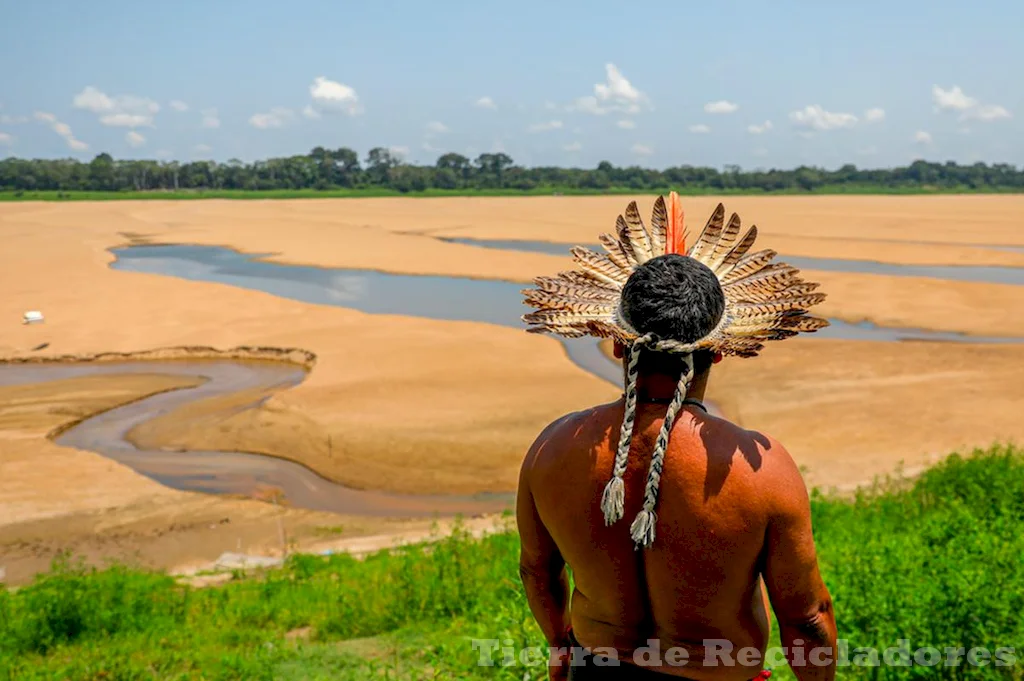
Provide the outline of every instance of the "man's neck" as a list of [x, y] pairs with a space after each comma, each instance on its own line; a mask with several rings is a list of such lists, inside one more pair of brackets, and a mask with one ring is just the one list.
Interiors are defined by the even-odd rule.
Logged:
[[[678, 377], [665, 374], [652, 373], [639, 375], [637, 382], [637, 395], [639, 401], [651, 401], [662, 402], [670, 400], [674, 396], [678, 383]], [[709, 370], [693, 377], [686, 396], [688, 398], [703, 401], [709, 376]]]

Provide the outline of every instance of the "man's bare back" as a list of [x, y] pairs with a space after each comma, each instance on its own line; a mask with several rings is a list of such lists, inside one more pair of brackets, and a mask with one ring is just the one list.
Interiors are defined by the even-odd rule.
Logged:
[[[835, 631], [830, 598], [818, 572], [806, 490], [796, 465], [779, 442], [709, 415], [697, 406], [687, 406], [678, 414], [667, 449], [657, 510], [657, 542], [649, 548], [637, 551], [625, 522], [606, 526], [598, 502], [611, 473], [623, 411], [623, 400], [565, 416], [544, 430], [529, 451], [522, 467], [518, 501], [518, 522], [523, 544], [522, 574], [534, 613], [552, 644], [565, 641], [563, 627], [569, 627], [583, 647], [616, 649], [623, 664], [633, 662], [634, 651], [657, 639], [662, 666], [650, 669], [695, 679], [750, 679], [760, 671], [770, 628], [761, 575], [782, 629], [783, 646], [791, 645], [794, 638], [834, 646]], [[625, 518], [631, 518], [640, 510], [650, 456], [665, 413], [665, 404], [640, 402], [625, 479]], [[575, 584], [569, 617], [558, 594], [563, 559], [572, 568]], [[831, 678], [834, 666], [795, 669], [801, 678]], [[711, 667], [704, 664], [716, 656], [704, 643], [732, 648]], [[686, 649], [686, 665], [664, 655], [672, 647]], [[743, 647], [759, 651], [755, 658], [736, 661]]]

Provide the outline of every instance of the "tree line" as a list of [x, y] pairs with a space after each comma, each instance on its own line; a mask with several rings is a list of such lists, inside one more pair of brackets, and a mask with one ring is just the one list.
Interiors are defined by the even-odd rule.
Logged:
[[0, 191], [81, 191], [284, 190], [381, 189], [403, 193], [433, 190], [474, 191], [502, 190], [603, 191], [616, 189], [646, 191], [682, 190], [792, 192], [878, 190], [905, 191], [1024, 191], [1024, 169], [1007, 163], [961, 165], [953, 162], [937, 163], [918, 160], [903, 168], [861, 169], [849, 163], [835, 170], [804, 166], [787, 170], [743, 170], [733, 164], [720, 169], [682, 165], [661, 170], [633, 166], [618, 167], [604, 160], [593, 169], [519, 166], [506, 153], [485, 153], [472, 160], [458, 153], [445, 153], [432, 165], [411, 165], [384, 147], [371, 149], [362, 163], [354, 149], [316, 147], [310, 153], [244, 163], [236, 159], [223, 163], [204, 161], [117, 160], [105, 152], [88, 161], [8, 158], [0, 161]]

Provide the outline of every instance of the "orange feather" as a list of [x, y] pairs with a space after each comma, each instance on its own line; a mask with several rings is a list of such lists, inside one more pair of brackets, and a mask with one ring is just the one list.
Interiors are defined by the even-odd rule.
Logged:
[[685, 255], [686, 251], [684, 214], [679, 195], [673, 190], [670, 194], [667, 208], [668, 218], [666, 232], [665, 253], [675, 253]]

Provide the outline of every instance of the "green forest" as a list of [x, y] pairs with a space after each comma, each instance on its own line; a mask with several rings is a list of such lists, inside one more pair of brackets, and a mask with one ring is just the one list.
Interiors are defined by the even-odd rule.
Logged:
[[371, 149], [364, 160], [352, 148], [326, 149], [319, 146], [306, 154], [245, 163], [234, 158], [224, 163], [209, 161], [118, 160], [103, 152], [87, 163], [72, 159], [31, 159], [9, 158], [0, 161], [0, 197], [9, 198], [91, 198], [145, 193], [163, 197], [210, 194], [229, 195], [246, 192], [275, 192], [279, 195], [306, 195], [328, 192], [338, 195], [486, 193], [503, 194], [659, 192], [671, 189], [685, 193], [865, 193], [1024, 192], [1024, 169], [1007, 163], [966, 165], [917, 161], [903, 168], [860, 169], [850, 163], [835, 170], [803, 166], [794, 169], [744, 170], [734, 165], [716, 168], [681, 165], [661, 170], [633, 166], [619, 167], [604, 160], [594, 169], [519, 166], [505, 153], [483, 153], [474, 159], [455, 153], [445, 153], [432, 166], [407, 163], [384, 147]]

